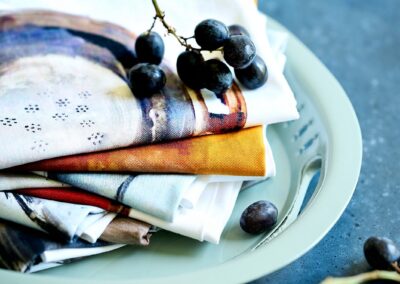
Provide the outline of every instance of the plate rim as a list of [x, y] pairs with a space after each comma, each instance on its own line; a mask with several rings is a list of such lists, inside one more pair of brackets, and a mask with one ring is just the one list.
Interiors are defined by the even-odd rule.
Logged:
[[[330, 170], [325, 172], [323, 188], [316, 198], [317, 202], [311, 203], [293, 224], [286, 229], [284, 234], [279, 235], [266, 246], [218, 265], [176, 275], [152, 278], [138, 279], [96, 280], [96, 283], [169, 283], [201, 283], [208, 282], [241, 283], [253, 280], [278, 270], [302, 256], [318, 243], [329, 231], [341, 216], [350, 201], [355, 189], [361, 169], [362, 155], [362, 139], [360, 126], [353, 107], [345, 92], [340, 84], [320, 60], [295, 36], [283, 26], [268, 16], [268, 24], [269, 28], [287, 32], [289, 40], [287, 50], [288, 61], [292, 62], [296, 66], [307, 66], [307, 74], [302, 74], [304, 78], [317, 75], [324, 80], [324, 97], [317, 98], [321, 105], [331, 113], [341, 115], [334, 117], [335, 122], [330, 125], [334, 128], [328, 131], [329, 141], [333, 141], [330, 146], [334, 150], [327, 152], [327, 168]], [[81, 283], [93, 282], [88, 279], [57, 278], [53, 276], [25, 274], [0, 269], [0, 277], [5, 281], [16, 283], [29, 281], [33, 284], [46, 282], [63, 284], [72, 282]], [[297, 235], [305, 224], [314, 224], [295, 244], [290, 236]], [[314, 214], [320, 212], [325, 212], [324, 217], [329, 221], [319, 222], [322, 214]], [[290, 256], [279, 251], [283, 248], [291, 250]], [[335, 161], [344, 159], [346, 164], [338, 165]], [[273, 255], [273, 261], [266, 259], [264, 255]], [[328, 211], [324, 206], [334, 204], [336, 208], [327, 207]], [[327, 120], [332, 120], [327, 113], [324, 113]], [[335, 148], [339, 148], [340, 152], [335, 152]], [[351, 161], [345, 158], [351, 156]], [[336, 194], [341, 189], [341, 195]], [[339, 180], [335, 179], [339, 175]]]

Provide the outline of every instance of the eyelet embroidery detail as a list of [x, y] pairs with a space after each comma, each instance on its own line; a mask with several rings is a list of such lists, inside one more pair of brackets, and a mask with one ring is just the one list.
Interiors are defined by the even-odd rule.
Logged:
[[26, 125], [24, 127], [27, 132], [29, 132], [35, 133], [41, 131], [42, 129], [40, 124], [30, 123], [32, 124]]
[[104, 134], [99, 132], [95, 132], [97, 133], [92, 133], [90, 137], [86, 138], [88, 139], [88, 141], [92, 142], [93, 145], [97, 145], [101, 144], [104, 137]]
[[78, 105], [75, 109], [77, 113], [86, 112], [90, 109], [89, 108], [87, 105]]
[[78, 95], [80, 98], [85, 99], [89, 98], [89, 97], [93, 95], [88, 91], [81, 91], [83, 92], [79, 92]]
[[82, 120], [82, 122], [80, 122], [80, 124], [83, 128], [88, 127], [90, 128], [95, 125], [95, 124], [96, 123], [91, 120]]
[[10, 127], [18, 123], [16, 118], [4, 117], [6, 118], [0, 119], [0, 124], [4, 126], [8, 126]]
[[38, 111], [39, 111], [39, 106], [36, 104], [29, 104], [28, 106], [24, 108], [25, 112], [28, 113], [34, 113]]
[[69, 116], [65, 113], [57, 113], [53, 115], [52, 118], [57, 121], [65, 121], [68, 117]]
[[60, 107], [66, 107], [70, 104], [70, 100], [69, 102], [68, 98], [63, 98], [65, 99], [60, 99], [56, 101], [56, 104]]
[[32, 145], [31, 148], [32, 151], [36, 150], [38, 152], [46, 152], [46, 149], [48, 145], [48, 143], [42, 140], [35, 140]]

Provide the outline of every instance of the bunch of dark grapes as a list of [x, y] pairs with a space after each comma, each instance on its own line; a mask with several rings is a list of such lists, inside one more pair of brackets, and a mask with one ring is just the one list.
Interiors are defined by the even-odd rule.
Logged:
[[[187, 49], [177, 57], [177, 71], [180, 78], [188, 87], [196, 90], [205, 88], [213, 92], [218, 96], [222, 94], [233, 85], [233, 75], [228, 65], [234, 68], [236, 77], [246, 89], [255, 89], [263, 85], [268, 80], [268, 71], [265, 63], [262, 58], [257, 55], [255, 46], [245, 28], [239, 25], [233, 25], [228, 27], [221, 22], [213, 19], [204, 20], [196, 26], [193, 37], [201, 48], [194, 48], [187, 43], [188, 39], [177, 35], [174, 29], [165, 22], [164, 15], [160, 10], [155, 0], [154, 2], [156, 13], [153, 24], [150, 30], [140, 35], [135, 44], [135, 49], [139, 63], [129, 70], [129, 78], [133, 93], [139, 97], [147, 97], [160, 91], [164, 86], [166, 82], [165, 74], [159, 65], [164, 55], [164, 43], [160, 35], [152, 31], [155, 22], [158, 18], [167, 30], [175, 36], [181, 45]], [[203, 51], [216, 52], [222, 52], [224, 61], [217, 59], [204, 60]]]
[[[189, 48], [178, 56], [177, 63], [177, 72], [183, 82], [191, 88], [196, 89], [206, 88], [218, 95], [230, 88], [233, 82], [233, 76], [227, 64], [233, 67], [235, 71], [236, 78], [241, 82], [243, 86], [249, 89], [255, 89], [261, 86], [267, 81], [268, 75], [268, 71], [265, 63], [261, 57], [257, 56], [255, 46], [245, 28], [239, 25], [233, 25], [228, 27], [218, 20], [210, 19], [201, 22], [196, 26], [194, 38], [201, 49], [193, 49]], [[225, 62], [217, 59], [212, 59], [205, 61], [201, 53], [202, 50], [211, 51], [222, 51]]]

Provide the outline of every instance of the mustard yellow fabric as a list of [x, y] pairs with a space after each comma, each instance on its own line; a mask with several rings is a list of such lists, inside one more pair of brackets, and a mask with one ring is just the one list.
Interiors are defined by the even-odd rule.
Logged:
[[265, 133], [263, 127], [259, 126], [251, 128], [224, 134], [202, 136], [165, 143], [107, 151], [103, 152], [84, 154], [52, 159], [28, 164], [18, 168], [25, 170], [62, 171], [97, 172], [136, 172], [169, 173], [212, 174], [247, 176], [261, 176], [265, 175], [267, 168], [265, 155], [266, 151], [264, 140]]

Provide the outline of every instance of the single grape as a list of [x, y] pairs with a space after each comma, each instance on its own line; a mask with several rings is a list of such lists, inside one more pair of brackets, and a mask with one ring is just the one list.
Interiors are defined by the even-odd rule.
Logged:
[[198, 45], [203, 49], [212, 51], [222, 46], [229, 37], [229, 31], [227, 27], [221, 22], [213, 19], [208, 19], [201, 22], [196, 26], [195, 31], [195, 39]]
[[257, 55], [253, 60], [251, 64], [245, 68], [241, 69], [235, 69], [235, 74], [237, 79], [242, 85], [248, 89], [252, 90], [260, 87], [267, 81], [268, 77], [268, 70], [266, 65], [263, 59]]
[[139, 63], [129, 70], [129, 78], [131, 85], [131, 89], [135, 96], [141, 97], [145, 97], [156, 93], [161, 90], [164, 86], [166, 82], [166, 78], [165, 74], [161, 68], [157, 65], [146, 63]]
[[396, 261], [400, 258], [400, 252], [393, 241], [387, 238], [381, 237], [369, 237], [364, 244], [364, 254], [367, 261], [372, 268], [377, 269], [385, 269], [383, 270], [391, 269], [391, 264]]
[[250, 39], [250, 35], [249, 33], [244, 27], [240, 25], [234, 24], [235, 25], [230, 25], [228, 28], [231, 36], [234, 35], [245, 35], [249, 37]]
[[200, 52], [194, 51], [184, 51], [178, 56], [177, 61], [177, 71], [180, 78], [187, 86], [193, 89], [200, 89], [204, 87], [202, 75], [202, 71], [204, 67], [204, 59]]
[[164, 55], [164, 44], [163, 40], [159, 34], [155, 32], [145, 32], [140, 35], [137, 39], [135, 45], [135, 50], [139, 61], [149, 63], [156, 64], [160, 64]]
[[249, 37], [245, 35], [234, 35], [224, 42], [224, 58], [226, 62], [230, 65], [235, 68], [244, 68], [248, 66], [252, 61], [256, 55], [256, 49], [253, 43]]
[[278, 210], [274, 204], [269, 201], [261, 200], [252, 204], [246, 208], [243, 212], [241, 216], [240, 223], [241, 228], [246, 232], [250, 234], [259, 234], [264, 232], [271, 228], [276, 224], [278, 215]]
[[215, 59], [210, 59], [212, 60], [205, 61], [203, 72], [204, 83], [205, 88], [215, 93], [217, 96], [222, 94], [233, 85], [233, 76], [229, 68], [226, 64], [219, 60]]

